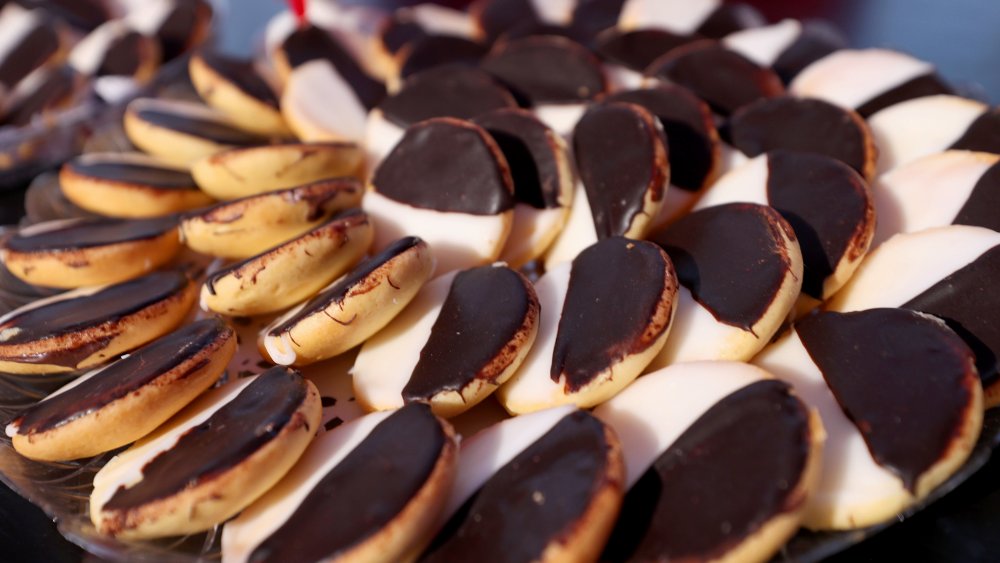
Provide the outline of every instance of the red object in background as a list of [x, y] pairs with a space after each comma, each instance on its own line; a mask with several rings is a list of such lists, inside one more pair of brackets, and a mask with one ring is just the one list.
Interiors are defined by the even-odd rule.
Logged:
[[300, 25], [305, 23], [305, 16], [306, 0], [288, 0], [288, 3], [291, 10], [295, 15]]

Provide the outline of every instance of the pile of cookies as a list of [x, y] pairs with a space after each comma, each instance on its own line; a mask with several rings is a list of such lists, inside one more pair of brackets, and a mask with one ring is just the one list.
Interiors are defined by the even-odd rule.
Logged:
[[[963, 465], [979, 436], [985, 409], [1000, 404], [1000, 298], [990, 290], [1000, 279], [1000, 225], [990, 210], [1000, 188], [1000, 118], [985, 104], [955, 96], [930, 65], [897, 51], [848, 49], [837, 32], [822, 23], [765, 22], [751, 6], [708, 0], [479, 0], [466, 12], [429, 4], [389, 12], [312, 0], [303, 15], [282, 14], [268, 26], [265, 53], [251, 62], [202, 51], [190, 58], [189, 77], [202, 102], [145, 98], [130, 103], [122, 125], [134, 151], [83, 154], [62, 166], [59, 183], [67, 218], [23, 227], [0, 244], [0, 292], [20, 305], [0, 318], [0, 371], [19, 374], [80, 373], [79, 377], [10, 421], [6, 432], [21, 455], [40, 462], [74, 460], [124, 448], [95, 476], [89, 514], [98, 532], [126, 540], [195, 534], [221, 525], [224, 561], [367, 561], [769, 559], [800, 529], [848, 530], [886, 522], [925, 497]], [[369, 414], [339, 425], [314, 380], [346, 363], [356, 403]], [[235, 373], [251, 357], [263, 372]]]

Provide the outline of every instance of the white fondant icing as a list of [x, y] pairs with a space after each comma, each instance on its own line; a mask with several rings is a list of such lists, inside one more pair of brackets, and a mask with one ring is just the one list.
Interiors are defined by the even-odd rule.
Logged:
[[318, 59], [299, 66], [291, 73], [281, 100], [281, 108], [291, 126], [302, 140], [307, 142], [344, 140], [364, 142], [367, 111], [351, 87], [340, 75], [329, 61]]
[[726, 47], [741, 54], [761, 66], [768, 67], [772, 66], [779, 56], [797, 40], [802, 31], [802, 25], [795, 19], [786, 19], [779, 22], [766, 26], [737, 31], [725, 37], [722, 41]]
[[809, 65], [790, 83], [790, 92], [796, 96], [822, 99], [845, 108], [854, 109], [883, 93], [912, 79], [934, 71], [933, 65], [900, 52], [883, 49], [845, 50], [837, 51]]
[[651, 27], [662, 28], [678, 34], [692, 34], [721, 4], [721, 0], [626, 0], [621, 12], [618, 25], [624, 29], [634, 29], [642, 27]]

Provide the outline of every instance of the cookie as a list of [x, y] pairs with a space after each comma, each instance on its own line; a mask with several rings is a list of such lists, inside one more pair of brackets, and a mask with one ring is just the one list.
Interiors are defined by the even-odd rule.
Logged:
[[61, 292], [61, 290], [28, 284], [16, 277], [0, 262], [0, 316], [44, 297], [50, 297]]
[[21, 229], [0, 245], [0, 258], [12, 273], [28, 283], [61, 288], [71, 288], [119, 282], [140, 276], [157, 268], [172, 259], [180, 249], [176, 216], [146, 219], [75, 219], [45, 222]]
[[490, 50], [489, 45], [466, 37], [447, 35], [429, 35], [414, 41], [403, 48], [398, 55], [398, 65], [392, 68], [387, 80], [390, 91], [397, 91], [404, 80], [418, 73], [435, 68], [452, 65], [471, 67], [477, 66]]
[[818, 409], [828, 436], [819, 485], [806, 511], [805, 525], [814, 529], [854, 529], [890, 520], [933, 490], [962, 465], [976, 443], [982, 423], [982, 393], [971, 349], [939, 319], [904, 309], [872, 309], [851, 313], [819, 312], [796, 323], [794, 330], [763, 351], [754, 362], [792, 384], [803, 398]]
[[535, 285], [543, 316], [535, 343], [517, 373], [499, 389], [497, 395], [504, 407], [513, 414], [530, 412], [561, 404], [574, 404], [583, 408], [594, 406], [612, 397], [637, 377], [660, 351], [668, 340], [677, 300], [678, 282], [671, 263], [666, 254], [652, 243], [612, 236], [584, 250], [571, 264], [563, 264], [549, 270]]
[[899, 52], [885, 49], [868, 49], [860, 50], [844, 49], [835, 52], [807, 66], [790, 84], [789, 89], [792, 94], [800, 97], [817, 98], [855, 111], [865, 118], [889, 106], [919, 97], [951, 93], [951, 89], [938, 76], [931, 64]]
[[201, 51], [192, 55], [188, 67], [191, 81], [200, 96], [207, 104], [223, 113], [235, 124], [243, 129], [267, 137], [288, 137], [292, 134], [280, 112], [279, 99], [274, 89], [256, 69], [253, 62], [233, 58], [211, 51]]
[[140, 83], [145, 83], [152, 79], [161, 64], [161, 55], [159, 43], [153, 38], [144, 35], [128, 26], [126, 22], [120, 19], [107, 21], [91, 31], [70, 50], [67, 63], [78, 72], [89, 77], [118, 76], [130, 77]]
[[490, 263], [496, 260], [508, 238], [513, 218], [514, 190], [510, 169], [499, 146], [485, 130], [471, 122], [449, 118], [435, 118], [412, 125], [393, 150], [374, 171], [370, 188], [363, 200], [363, 207], [377, 225], [374, 248], [381, 249], [398, 238], [410, 235], [419, 236], [434, 249], [438, 274]]
[[416, 237], [407, 237], [399, 240], [365, 261], [310, 300], [278, 318], [260, 333], [257, 343], [261, 353], [275, 363], [286, 365], [305, 365], [338, 355], [363, 342], [380, 330], [404, 309], [430, 277], [434, 267], [434, 259], [426, 243]]
[[315, 227], [338, 211], [360, 205], [363, 189], [355, 178], [334, 178], [314, 182], [297, 187], [260, 194], [220, 203], [205, 210], [188, 214], [182, 218], [180, 225], [181, 238], [185, 245], [200, 253], [231, 259], [245, 259], [293, 238]]
[[233, 316], [249, 316], [278, 312], [310, 297], [357, 264], [369, 248], [372, 238], [372, 226], [366, 215], [358, 210], [351, 210], [337, 215], [300, 236], [247, 259], [210, 274], [202, 286], [200, 302], [202, 309]]
[[20, 81], [37, 69], [46, 66], [53, 66], [65, 58], [67, 49], [67, 40], [61, 28], [50, 16], [40, 9], [29, 10], [17, 4], [7, 4], [0, 11], [0, 31], [10, 44], [0, 56], [0, 88], [5, 91], [13, 90]]
[[614, 429], [620, 440], [626, 464], [626, 494], [616, 527], [601, 558], [607, 561], [644, 560], [695, 560], [768, 561], [797, 530], [818, 480], [824, 435], [819, 417], [791, 392], [790, 386], [758, 368], [736, 362], [695, 362], [675, 365], [645, 376], [594, 412], [596, 416]]
[[217, 199], [229, 200], [292, 187], [330, 178], [341, 177], [362, 177], [364, 169], [364, 152], [357, 144], [344, 142], [306, 142], [229, 148], [192, 162], [191, 173], [200, 188]]
[[210, 33], [213, 13], [212, 5], [203, 0], [150, 0], [142, 5], [142, 9], [131, 9], [125, 19], [129, 25], [144, 35], [154, 37], [159, 41], [163, 60], [168, 61], [174, 59], [204, 42]]
[[318, 429], [321, 415], [320, 398], [315, 386], [296, 371], [275, 367], [258, 376], [237, 381], [206, 394], [154, 432], [108, 462], [94, 477], [94, 489], [90, 498], [90, 517], [99, 532], [124, 539], [144, 539], [190, 534], [209, 529], [236, 514], [277, 483], [301, 456]]
[[724, 3], [720, 0], [625, 0], [620, 15], [618, 26], [624, 29], [633, 29], [639, 27], [655, 27], [682, 34], [698, 33], [707, 37], [720, 38], [742, 29], [762, 26], [766, 24], [764, 17], [752, 6], [742, 3]]
[[59, 183], [63, 194], [72, 202], [82, 208], [106, 216], [129, 218], [157, 217], [207, 206], [214, 201], [211, 196], [201, 191], [188, 171], [155, 158], [137, 153], [87, 153], [67, 162], [60, 170]]
[[616, 27], [606, 30], [596, 37], [593, 49], [603, 62], [610, 81], [617, 89], [634, 89], [642, 86], [644, 79], [643, 73], [655, 60], [674, 48], [702, 39], [699, 35], [676, 34], [666, 30], [655, 28], [642, 28], [631, 30], [623, 30]]
[[773, 69], [785, 84], [789, 83], [808, 65], [838, 50], [847, 48], [848, 42], [839, 30], [831, 24], [822, 20], [799, 21], [792, 19], [785, 19], [774, 24], [736, 31], [724, 37], [722, 41], [725, 46], [742, 54], [759, 65]]
[[473, 39], [478, 37], [479, 33], [470, 15], [466, 12], [435, 4], [426, 3], [396, 9], [381, 23], [373, 40], [372, 56], [384, 77], [398, 71], [398, 63], [397, 56], [407, 47], [419, 40], [432, 35], [452, 36]]
[[503, 35], [523, 25], [536, 25], [565, 26], [571, 19], [575, 2], [563, 0], [478, 0], [469, 7], [469, 12], [475, 24], [488, 42], [494, 42]]
[[363, 345], [351, 371], [356, 399], [366, 410], [391, 410], [415, 402], [425, 402], [440, 416], [451, 417], [470, 409], [487, 397], [516, 372], [535, 341], [539, 322], [539, 302], [532, 285], [523, 275], [498, 263], [444, 275], [427, 284], [402, 314]]
[[214, 383], [223, 372], [236, 350], [236, 334], [226, 323], [217, 319], [205, 319], [191, 324], [160, 338], [113, 363], [85, 374], [17, 415], [6, 430], [17, 452], [28, 458], [45, 461], [63, 461], [89, 457], [124, 446], [141, 438], [166, 421]]
[[685, 216], [666, 229], [652, 235], [650, 239], [664, 248], [673, 262], [680, 285], [676, 314], [671, 335], [663, 349], [651, 363], [651, 370], [675, 363], [700, 360], [725, 360], [746, 361], [764, 347], [789, 315], [798, 298], [803, 278], [803, 260], [797, 237], [790, 224], [773, 208], [752, 203], [730, 203], [702, 209]]
[[160, 272], [119, 284], [81, 289], [38, 300], [0, 317], [0, 370], [9, 373], [39, 374], [71, 371], [90, 368], [147, 343], [172, 330], [185, 318], [196, 297], [196, 287], [184, 274], [177, 272]]
[[[375, 413], [341, 426], [317, 438], [295, 466], [276, 486], [224, 527], [222, 539], [223, 559], [228, 562], [271, 560], [399, 560], [410, 554], [424, 539], [443, 507], [440, 500], [448, 491], [454, 476], [458, 453], [457, 439], [447, 423], [435, 417], [426, 405], [412, 404], [390, 413]], [[331, 528], [329, 522], [340, 522]]]
[[73, 106], [83, 100], [90, 93], [86, 78], [67, 65], [52, 67], [39, 68], [19, 83], [13, 91], [8, 92], [4, 101], [0, 102], [0, 124], [21, 127], [33, 123], [54, 121], [59, 111]]

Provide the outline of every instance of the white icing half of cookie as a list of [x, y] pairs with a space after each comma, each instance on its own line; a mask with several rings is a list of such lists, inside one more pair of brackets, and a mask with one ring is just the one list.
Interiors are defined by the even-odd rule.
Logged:
[[468, 13], [443, 6], [427, 3], [429, 4], [419, 4], [409, 8], [404, 8], [398, 12], [402, 19], [409, 19], [415, 22], [426, 31], [433, 35], [446, 35], [470, 38], [475, 38], [478, 34], [475, 23]]
[[885, 49], [845, 50], [837, 51], [809, 65], [791, 82], [789, 89], [794, 95], [821, 99], [846, 108], [854, 109], [875, 97], [914, 78], [933, 72], [933, 65], [900, 52]]
[[581, 104], [572, 103], [568, 104], [542, 104], [534, 107], [533, 109], [537, 117], [544, 123], [558, 134], [561, 138], [568, 139], [572, 136], [573, 130], [587, 108], [587, 104]]
[[289, 125], [301, 140], [308, 142], [343, 141], [364, 142], [367, 111], [351, 87], [340, 75], [329, 61], [318, 59], [301, 65], [292, 71], [281, 99], [281, 109]]
[[367, 166], [369, 170], [373, 170], [387, 156], [403, 137], [406, 130], [388, 120], [380, 109], [374, 108], [368, 114], [365, 131], [365, 148], [367, 152]]
[[678, 289], [678, 298], [677, 310], [672, 323], [671, 332], [664, 347], [647, 368], [647, 373], [676, 363], [697, 361], [720, 360], [744, 361], [752, 357], [754, 351], [764, 344], [761, 338], [748, 331], [718, 321], [710, 311], [695, 300], [688, 288], [681, 285]]
[[517, 203], [514, 208], [512, 228], [506, 244], [500, 254], [500, 260], [512, 264], [521, 264], [525, 262], [525, 257], [534, 256], [545, 251], [552, 243], [562, 229], [568, 215], [569, 210], [565, 207], [539, 209], [527, 204]]
[[572, 261], [580, 252], [598, 241], [596, 230], [589, 201], [582, 182], [578, 180], [574, 191], [573, 202], [563, 228], [552, 244], [545, 258], [546, 269], [550, 269], [559, 264]]
[[651, 27], [661, 28], [679, 34], [689, 34], [694, 32], [721, 4], [720, 0], [626, 0], [619, 17], [618, 26], [624, 29], [631, 29]]
[[776, 61], [783, 52], [793, 44], [802, 32], [802, 24], [795, 19], [785, 19], [777, 23], [759, 28], [751, 28], [734, 32], [724, 38], [722, 42], [726, 47], [743, 55], [760, 66], [769, 67]]
[[695, 210], [731, 202], [745, 202], [768, 205], [767, 186], [769, 171], [768, 158], [766, 154], [762, 154], [736, 167], [717, 180], [705, 193], [695, 206]]

